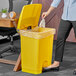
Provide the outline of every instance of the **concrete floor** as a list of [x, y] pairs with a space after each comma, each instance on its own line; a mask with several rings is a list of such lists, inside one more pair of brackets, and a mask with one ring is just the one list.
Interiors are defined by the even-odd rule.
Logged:
[[[65, 48], [64, 59], [62, 64], [61, 62], [60, 71], [58, 72], [49, 72], [43, 73], [39, 75], [27, 74], [29, 73], [24, 73], [21, 71], [17, 72], [13, 72], [13, 68], [14, 66], [13, 65], [9, 65], [0, 63], [0, 76], [74, 76], [73, 73], [73, 71], [76, 67], [76, 43], [66, 43]], [[18, 54], [13, 54], [10, 52], [6, 52], [8, 53], [3, 54], [3, 56], [5, 59], [9, 59], [16, 60], [18, 56]], [[2, 41], [1, 39], [0, 44], [0, 48], [4, 46], [8, 45], [8, 44], [5, 39], [5, 41], [4, 40]], [[19, 40], [15, 40], [14, 44], [18, 47], [20, 47], [20, 41]], [[55, 47], [56, 41], [54, 43], [54, 50], [55, 52]], [[54, 59], [54, 52], [53, 54], [53, 61]], [[6, 42], [7, 43], [2, 43], [5, 42]], [[20, 49], [19, 50], [20, 52]]]

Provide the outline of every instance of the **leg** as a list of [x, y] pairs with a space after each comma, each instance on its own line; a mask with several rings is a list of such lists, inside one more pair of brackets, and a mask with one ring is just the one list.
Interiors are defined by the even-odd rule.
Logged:
[[47, 68], [51, 68], [58, 67], [60, 63], [61, 62], [63, 57], [64, 47], [66, 39], [67, 38], [72, 27], [72, 25], [70, 21], [67, 21], [61, 20], [58, 32], [57, 39], [56, 48], [55, 55], [55, 59], [54, 63], [50, 66]]
[[55, 56], [55, 61], [57, 61], [62, 62], [64, 50], [64, 46], [67, 38], [72, 27], [72, 23], [69, 21], [67, 21], [61, 20], [58, 32], [57, 39], [56, 47]]
[[20, 53], [17, 61], [13, 70], [13, 71], [17, 72], [17, 71], [21, 70], [21, 53]]

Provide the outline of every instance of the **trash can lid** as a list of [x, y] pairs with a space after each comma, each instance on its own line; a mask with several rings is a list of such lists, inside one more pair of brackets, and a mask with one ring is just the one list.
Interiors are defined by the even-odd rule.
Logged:
[[31, 5], [26, 5], [24, 6], [20, 15], [18, 24], [17, 29], [23, 29], [27, 27], [32, 26], [30, 27], [38, 26], [38, 24], [39, 20], [42, 7], [42, 4], [29, 4]]

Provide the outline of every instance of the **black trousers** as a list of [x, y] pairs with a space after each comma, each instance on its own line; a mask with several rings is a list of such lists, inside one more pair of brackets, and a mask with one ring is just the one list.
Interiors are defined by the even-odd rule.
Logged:
[[57, 40], [56, 44], [55, 57], [55, 61], [63, 62], [62, 61], [63, 59], [64, 47], [66, 40], [70, 32], [70, 31], [72, 28], [73, 27], [75, 34], [75, 38], [76, 36], [76, 21], [70, 21], [62, 20], [61, 18], [60, 25], [58, 31]]

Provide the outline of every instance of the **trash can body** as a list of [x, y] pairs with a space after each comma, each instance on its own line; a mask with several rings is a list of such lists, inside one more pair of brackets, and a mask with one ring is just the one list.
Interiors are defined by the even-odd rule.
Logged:
[[[38, 39], [34, 38], [21, 35], [21, 55], [22, 69], [23, 72], [26, 72], [34, 74], [38, 74], [42, 73], [42, 69], [43, 67], [47, 67], [47, 66], [51, 65], [52, 60], [52, 56], [53, 44], [53, 40], [54, 34], [50, 34], [50, 35], [44, 38]], [[43, 32], [44, 27], [39, 33], [42, 31]], [[35, 35], [38, 37], [40, 36]], [[46, 29], [48, 29], [47, 27]], [[51, 28], [50, 30], [52, 30]], [[32, 32], [31, 33], [32, 35]], [[36, 35], [36, 32], [35, 33]]]

